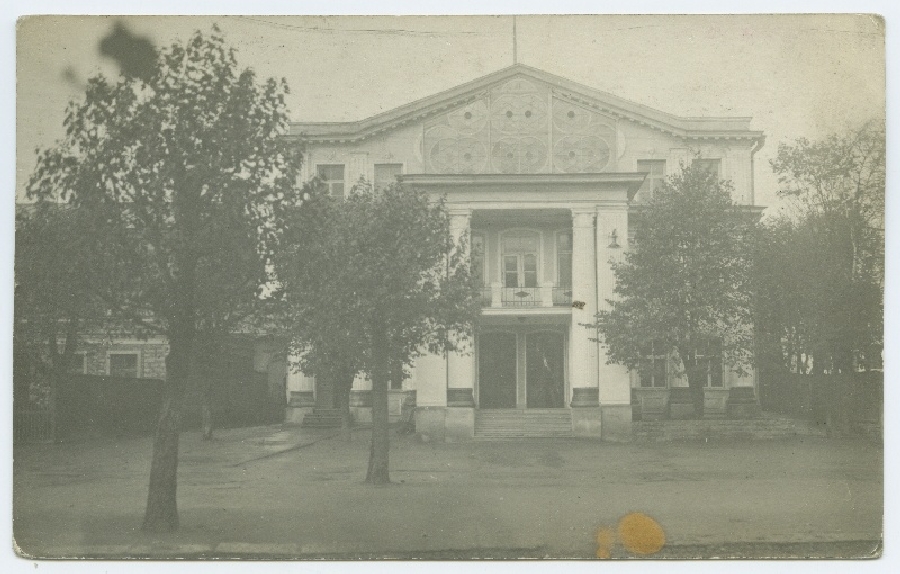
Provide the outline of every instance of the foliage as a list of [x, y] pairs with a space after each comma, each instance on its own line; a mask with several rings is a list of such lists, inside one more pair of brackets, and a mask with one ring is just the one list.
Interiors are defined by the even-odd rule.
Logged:
[[756, 305], [761, 345], [765, 345], [767, 365], [800, 372], [847, 371], [854, 369], [854, 358], [878, 365], [883, 336], [885, 143], [883, 125], [871, 122], [845, 134], [833, 134], [815, 143], [801, 138], [793, 145], [782, 144], [772, 165], [782, 186], [779, 193], [788, 200], [789, 211], [767, 222], [757, 245], [756, 280], [759, 294]]
[[732, 203], [732, 185], [700, 167], [682, 165], [680, 172], [668, 178], [640, 214], [635, 243], [613, 267], [616, 278], [615, 299], [609, 301], [610, 309], [599, 312], [596, 324], [601, 340], [608, 348], [609, 362], [623, 364], [633, 369], [641, 369], [643, 358], [650, 354], [678, 353], [687, 371], [690, 387], [701, 386], [698, 356], [721, 356], [726, 365], [740, 373], [749, 368], [752, 357], [751, 317], [750, 313], [749, 238], [753, 215]]
[[118, 316], [161, 331], [168, 338], [167, 389], [154, 448], [150, 492], [144, 527], [151, 530], [176, 529], [175, 478], [179, 405], [198, 333], [227, 331], [250, 311], [268, 274], [266, 266], [278, 243], [288, 209], [295, 204], [295, 188], [300, 158], [295, 144], [287, 138], [288, 118], [284, 101], [287, 85], [272, 78], [259, 85], [252, 69], [239, 70], [235, 56], [215, 27], [209, 36], [197, 31], [186, 44], [177, 42], [160, 52], [149, 81], [128, 77], [112, 81], [100, 75], [89, 80], [84, 100], [71, 103], [65, 118], [66, 136], [56, 147], [41, 152], [27, 192], [38, 201], [68, 200], [74, 206], [105, 215], [95, 232], [102, 235], [103, 243], [117, 245], [112, 255], [116, 271], [111, 289], [105, 290], [108, 306]]
[[53, 418], [53, 392], [69, 369], [69, 364], [78, 346], [78, 335], [86, 329], [103, 327], [97, 322], [103, 318], [103, 305], [97, 294], [109, 285], [110, 269], [104, 266], [105, 258], [94, 258], [91, 254], [107, 248], [92, 231], [97, 225], [97, 213], [46, 203], [21, 207], [16, 213], [16, 236], [14, 320], [14, 375], [17, 391], [15, 398], [17, 408], [24, 408], [34, 398], [41, 407], [50, 409]]
[[[355, 186], [346, 198], [331, 197], [314, 181], [307, 189], [310, 197], [286, 233], [287, 247], [276, 259], [277, 276], [283, 287], [283, 300], [288, 310], [286, 316], [295, 341], [295, 350], [303, 352], [300, 368], [313, 376], [333, 376], [338, 373], [347, 393], [354, 374], [363, 371], [373, 382], [373, 402], [384, 401], [384, 428], [375, 428], [373, 436], [383, 432], [386, 442], [386, 401], [387, 379], [397, 375], [397, 365], [409, 366], [422, 353], [457, 349], [465, 344], [478, 311], [477, 287], [468, 265], [464, 243], [456, 241], [450, 232], [449, 217], [443, 201], [431, 202], [425, 193], [396, 184], [376, 193], [366, 184]], [[371, 480], [387, 482], [387, 450], [383, 451], [383, 475]]]

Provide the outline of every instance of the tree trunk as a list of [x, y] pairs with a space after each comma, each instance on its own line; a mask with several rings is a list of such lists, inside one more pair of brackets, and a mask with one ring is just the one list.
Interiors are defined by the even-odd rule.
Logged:
[[352, 440], [351, 427], [351, 417], [349, 401], [350, 393], [355, 375], [349, 377], [348, 381], [341, 380], [335, 390], [337, 394], [336, 401], [341, 417], [341, 438], [349, 442]]
[[694, 409], [694, 413], [697, 418], [702, 418], [704, 413], [706, 373], [702, 371], [695, 355], [691, 354], [683, 363], [687, 372], [688, 379], [688, 383], [693, 401]]
[[181, 401], [189, 370], [192, 345], [192, 332], [183, 337], [179, 336], [170, 337], [170, 349], [166, 359], [166, 380], [163, 399], [154, 440], [147, 503], [142, 529], [146, 532], [172, 532], [178, 528], [177, 496], [177, 476], [180, 414]]
[[373, 343], [372, 347], [374, 362], [372, 373], [372, 415], [373, 425], [369, 464], [366, 479], [367, 483], [378, 485], [390, 483], [389, 470], [389, 434], [388, 389], [390, 350], [385, 343], [387, 339], [384, 328], [375, 328], [373, 332]]
[[203, 440], [211, 440], [213, 436], [213, 429], [212, 410], [207, 399], [205, 399], [201, 409], [201, 415], [202, 437]]
[[203, 385], [202, 390], [201, 420], [202, 440], [211, 440], [213, 437], [213, 429], [214, 431], [212, 408], [212, 385], [209, 379], [212, 374], [208, 374], [202, 378], [201, 384]]

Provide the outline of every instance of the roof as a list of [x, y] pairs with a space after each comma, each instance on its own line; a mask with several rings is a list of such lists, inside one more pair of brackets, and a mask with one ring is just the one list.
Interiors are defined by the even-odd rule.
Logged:
[[680, 117], [648, 107], [523, 64], [516, 64], [455, 87], [362, 120], [349, 122], [297, 122], [291, 124], [290, 135], [312, 142], [338, 142], [347, 143], [361, 141], [373, 136], [431, 116], [478, 99], [487, 88], [517, 76], [523, 76], [548, 84], [559, 94], [575, 102], [619, 118], [627, 119], [674, 136], [689, 139], [741, 139], [756, 142], [760, 147], [765, 140], [763, 132], [749, 129], [751, 117]]

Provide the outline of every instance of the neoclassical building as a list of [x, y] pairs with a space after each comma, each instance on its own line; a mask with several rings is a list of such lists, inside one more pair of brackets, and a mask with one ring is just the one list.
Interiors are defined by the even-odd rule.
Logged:
[[[335, 194], [344, 194], [361, 175], [379, 187], [399, 179], [404, 184], [446, 197], [455, 233], [469, 237], [473, 268], [482, 281], [482, 310], [470, 352], [420, 358], [401, 388], [391, 389], [391, 413], [398, 416], [403, 399], [414, 396], [417, 432], [434, 440], [459, 440], [496, 436], [593, 436], [611, 440], [628, 437], [633, 417], [677, 416], [676, 390], [688, 384], [676, 376], [671, 357], [648, 356], [648, 369], [639, 374], [619, 365], [607, 365], [605, 352], [584, 326], [613, 294], [614, 280], [609, 261], [620, 259], [640, 219], [641, 205], [665, 176], [677, 170], [681, 162], [699, 161], [733, 183], [736, 203], [753, 206], [753, 155], [764, 143], [763, 133], [749, 129], [750, 118], [684, 118], [671, 115], [524, 65], [515, 65], [443, 92], [358, 122], [296, 123], [291, 132], [306, 141], [306, 177], [318, 174]], [[299, 422], [333, 406], [329, 388], [299, 373], [287, 373], [287, 420]], [[710, 358], [707, 412], [724, 413], [731, 395], [754, 396], [755, 377], [738, 377]], [[355, 382], [351, 403], [358, 419], [365, 421], [370, 415], [370, 384], [362, 377]]]

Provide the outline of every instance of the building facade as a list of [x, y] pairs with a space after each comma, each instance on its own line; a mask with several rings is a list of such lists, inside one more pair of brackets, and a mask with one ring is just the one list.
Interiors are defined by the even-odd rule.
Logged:
[[[453, 232], [469, 239], [473, 268], [482, 281], [482, 309], [469, 352], [419, 358], [402, 388], [391, 389], [391, 414], [398, 416], [402, 402], [414, 396], [417, 433], [435, 440], [464, 440], [482, 436], [592, 436], [612, 440], [627, 438], [634, 417], [678, 416], [676, 396], [687, 381], [676, 376], [675, 357], [648, 355], [648, 368], [638, 373], [608, 362], [604, 348], [592, 340], [593, 333], [583, 326], [612, 298], [615, 280], [609, 263], [620, 260], [640, 219], [641, 204], [666, 176], [678, 170], [681, 163], [699, 162], [733, 183], [736, 203], [753, 206], [753, 157], [764, 141], [763, 133], [749, 129], [750, 118], [681, 118], [633, 103], [527, 66], [515, 65], [474, 81], [359, 122], [294, 124], [292, 134], [307, 143], [304, 179], [318, 174], [335, 195], [345, 194], [361, 176], [378, 188], [397, 180], [446, 199]], [[288, 371], [286, 388], [287, 420], [299, 422], [316, 407], [329, 407], [329, 389], [306, 376]], [[734, 388], [752, 396], [756, 377], [737, 377], [713, 357], [709, 362], [708, 414], [724, 413]], [[370, 383], [361, 377], [355, 383], [350, 403], [359, 421], [370, 417]]]

